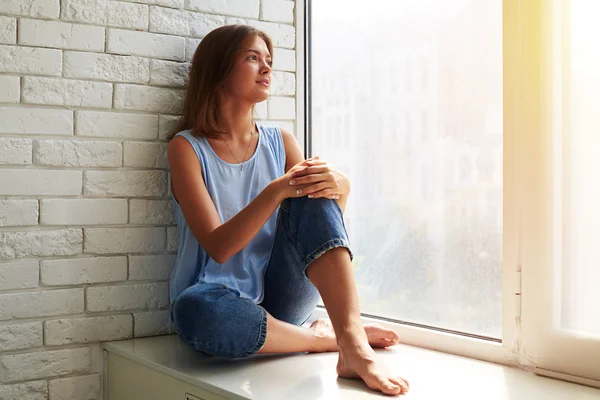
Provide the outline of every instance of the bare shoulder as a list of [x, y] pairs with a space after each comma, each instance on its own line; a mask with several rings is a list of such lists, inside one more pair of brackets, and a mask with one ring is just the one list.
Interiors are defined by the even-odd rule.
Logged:
[[304, 157], [303, 152], [298, 143], [295, 136], [289, 131], [284, 128], [281, 128], [281, 131], [285, 149], [286, 153], [286, 172], [293, 166], [303, 161], [304, 161]]
[[167, 155], [172, 174], [180, 171], [190, 169], [187, 167], [193, 167], [193, 169], [197, 169], [200, 165], [195, 152], [190, 142], [184, 137], [178, 136], [173, 138], [168, 145]]
[[189, 155], [194, 155], [194, 151], [192, 146], [186, 138], [182, 136], [177, 136], [170, 141], [168, 145], [168, 154], [169, 160], [174, 159], [177, 157], [185, 157]]
[[282, 134], [284, 141], [289, 141], [291, 140], [296, 141], [296, 139], [293, 133], [282, 127], [281, 126], [280, 130]]

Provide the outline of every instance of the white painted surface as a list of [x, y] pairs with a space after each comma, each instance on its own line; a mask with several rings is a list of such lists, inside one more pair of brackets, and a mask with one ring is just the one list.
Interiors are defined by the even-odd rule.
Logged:
[[[299, 354], [284, 356], [257, 356], [243, 360], [228, 360], [209, 357], [193, 350], [180, 341], [176, 334], [149, 338], [105, 343], [105, 349], [203, 389], [234, 399], [288, 400], [325, 399], [329, 400], [342, 399], [363, 400], [383, 397], [372, 392], [358, 380], [338, 379], [335, 372], [337, 353], [311, 354]], [[409, 380], [411, 388], [405, 398], [413, 400], [451, 399], [470, 400], [549, 400], [600, 400], [600, 390], [556, 380], [541, 377], [508, 367], [408, 346], [398, 345], [391, 349], [377, 352], [390, 368]]]

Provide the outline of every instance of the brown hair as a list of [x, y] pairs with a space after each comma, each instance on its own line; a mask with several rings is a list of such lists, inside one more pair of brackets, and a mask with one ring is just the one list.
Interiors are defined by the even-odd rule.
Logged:
[[233, 70], [237, 59], [246, 46], [258, 36], [264, 40], [271, 55], [273, 54], [272, 40], [265, 33], [247, 25], [229, 25], [215, 29], [205, 36], [198, 46], [193, 57], [188, 88], [184, 100], [182, 119], [174, 131], [169, 134], [168, 139], [171, 140], [178, 132], [190, 129], [194, 135], [209, 137], [213, 137], [220, 133], [219, 126], [219, 98], [223, 91], [226, 83]]

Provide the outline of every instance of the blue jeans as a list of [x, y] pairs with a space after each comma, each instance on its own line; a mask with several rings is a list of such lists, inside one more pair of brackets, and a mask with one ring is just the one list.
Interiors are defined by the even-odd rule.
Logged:
[[196, 350], [216, 356], [231, 358], [244, 358], [256, 353], [263, 347], [267, 334], [267, 312], [277, 319], [296, 325], [301, 325], [310, 317], [320, 298], [317, 290], [307, 277], [306, 270], [313, 261], [332, 248], [345, 247], [350, 251], [349, 244], [341, 210], [335, 200], [302, 198], [286, 199], [280, 206], [273, 249], [265, 275], [264, 298], [261, 304], [256, 304], [250, 300], [239, 297], [239, 292], [222, 284], [199, 282], [183, 291], [174, 301], [171, 312], [172, 322], [181, 339]]

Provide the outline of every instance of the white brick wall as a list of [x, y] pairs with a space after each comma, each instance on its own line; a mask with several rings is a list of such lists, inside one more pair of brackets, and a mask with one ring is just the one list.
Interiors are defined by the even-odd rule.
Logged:
[[256, 106], [255, 114], [260, 122], [277, 124], [293, 130], [295, 115], [296, 73], [294, 1], [281, 0], [0, 0], [0, 399], [53, 400], [102, 398], [102, 351], [98, 342], [174, 333], [169, 320], [168, 280], [176, 259], [178, 236], [172, 212], [167, 157], [167, 136], [179, 121], [193, 53], [204, 36], [214, 28], [231, 23], [246, 23], [262, 29], [272, 36], [275, 47], [272, 98]]
[[[16, 76], [0, 76], [0, 102], [5, 103], [18, 103], [20, 98], [20, 78]], [[1, 29], [2, 20], [0, 20], [0, 31]], [[1, 31], [0, 33], [0, 41], [1, 39]]]
[[96, 399], [100, 398], [100, 374], [94, 374], [92, 375], [64, 378], [50, 380], [48, 384], [50, 395], [50, 400], [62, 400], [81, 399], [85, 400], [90, 399]]

